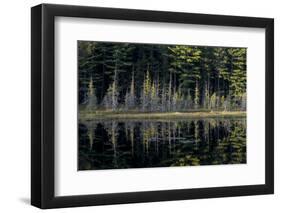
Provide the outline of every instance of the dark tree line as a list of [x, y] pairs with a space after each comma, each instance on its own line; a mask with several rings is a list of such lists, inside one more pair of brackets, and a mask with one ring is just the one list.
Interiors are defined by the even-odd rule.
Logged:
[[246, 48], [207, 47], [199, 46], [171, 45], [145, 44], [114, 43], [83, 41], [78, 41], [79, 90], [79, 102], [80, 106], [84, 106], [89, 110], [110, 110], [117, 111], [134, 110], [151, 112], [156, 111], [164, 112], [169, 111], [187, 111], [192, 109], [225, 110], [246, 110]]

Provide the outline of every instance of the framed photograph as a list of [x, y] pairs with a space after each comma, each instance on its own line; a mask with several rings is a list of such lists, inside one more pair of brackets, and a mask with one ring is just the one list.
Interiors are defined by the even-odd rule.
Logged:
[[274, 193], [274, 20], [269, 18], [246, 17], [108, 8], [43, 4], [31, 8], [32, 82], [31, 199], [32, 205], [42, 208], [52, 208], [97, 205], [207, 198], [269, 194]]

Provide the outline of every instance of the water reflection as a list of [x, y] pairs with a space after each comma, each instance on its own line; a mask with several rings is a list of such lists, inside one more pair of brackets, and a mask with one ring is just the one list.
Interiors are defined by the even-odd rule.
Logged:
[[235, 164], [246, 163], [246, 118], [232, 119], [224, 119], [184, 120], [165, 120], [161, 121], [149, 120], [137, 121], [133, 120], [119, 121], [112, 121], [104, 120], [79, 123], [79, 170], [113, 169], [155, 167], [186, 166], [228, 164]]

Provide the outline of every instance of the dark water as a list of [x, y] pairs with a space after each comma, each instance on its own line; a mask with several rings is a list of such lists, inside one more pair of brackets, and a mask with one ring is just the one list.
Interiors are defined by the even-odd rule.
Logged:
[[132, 168], [161, 167], [180, 166], [212, 165], [225, 164], [237, 164], [246, 163], [246, 118], [232, 119], [223, 118], [221, 119], [187, 120], [165, 120], [161, 121], [149, 120], [103, 121], [79, 122], [79, 170], [117, 169]]

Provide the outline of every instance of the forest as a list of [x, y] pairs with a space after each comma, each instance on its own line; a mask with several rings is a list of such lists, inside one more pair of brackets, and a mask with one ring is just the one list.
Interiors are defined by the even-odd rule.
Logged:
[[247, 99], [246, 92], [246, 61], [247, 49], [235, 47], [221, 47], [153, 44], [78, 41], [78, 46], [79, 108], [79, 112], [91, 113], [102, 112], [134, 113], [135, 112], [149, 113], [186, 112], [207, 112], [220, 111], [224, 112], [235, 111], [246, 111], [246, 103]]

